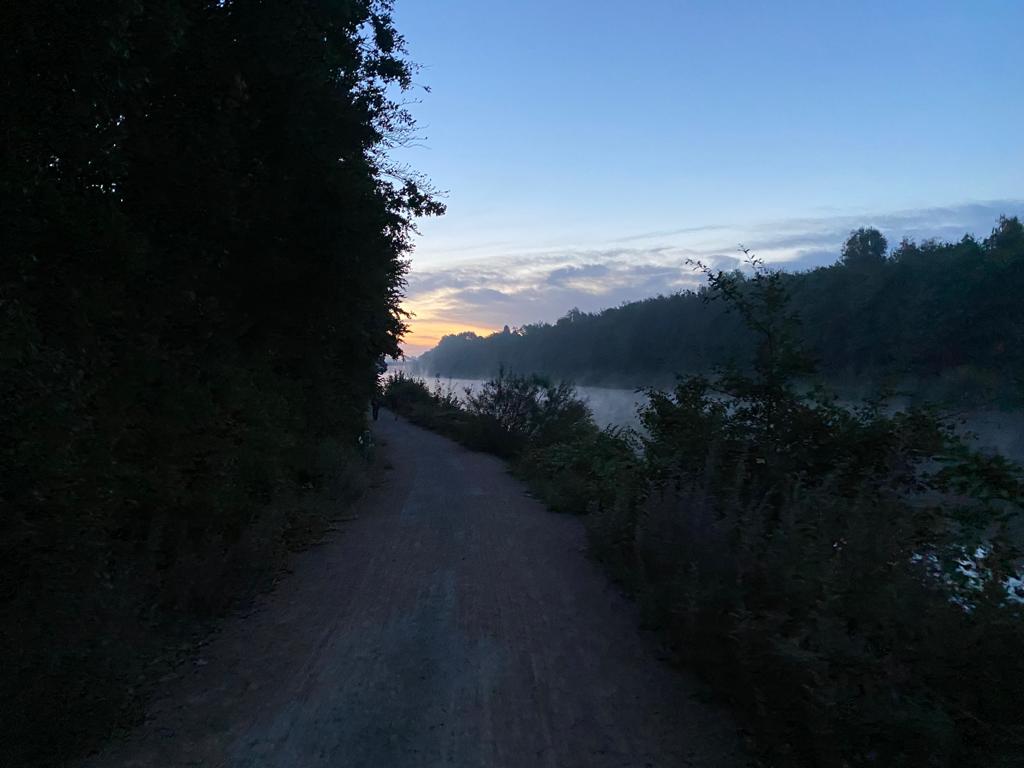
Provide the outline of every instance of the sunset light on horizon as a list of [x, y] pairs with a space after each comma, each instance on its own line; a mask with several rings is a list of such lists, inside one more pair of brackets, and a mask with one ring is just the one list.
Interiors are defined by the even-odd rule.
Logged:
[[1018, 136], [1024, 113], [1024, 54], [1018, 40], [1023, 6], [991, 0], [839, 3], [802, 0], [784, 5], [653, 0], [631, 9], [616, 3], [529, 0], [507, 5], [454, 0], [425, 3], [400, 0], [394, 10], [412, 60], [419, 64], [409, 109], [418, 122], [415, 138], [393, 151], [395, 160], [425, 174], [442, 193], [446, 215], [419, 221], [404, 307], [415, 314], [403, 348], [416, 356], [445, 334], [555, 321], [573, 307], [590, 312], [696, 285], [688, 257], [729, 266], [742, 243], [770, 262], [799, 270], [836, 262], [844, 238], [856, 227], [878, 227], [895, 247], [904, 236], [919, 239], [988, 235], [998, 216], [1024, 214], [1024, 146]]

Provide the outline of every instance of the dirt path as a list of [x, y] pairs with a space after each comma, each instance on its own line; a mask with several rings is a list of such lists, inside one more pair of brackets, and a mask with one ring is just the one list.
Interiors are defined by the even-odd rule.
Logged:
[[370, 492], [355, 511], [360, 515], [332, 540], [299, 556], [292, 574], [245, 615], [229, 620], [184, 678], [169, 682], [143, 727], [86, 764], [92, 768], [204, 766], [261, 767], [561, 766], [713, 766], [717, 768], [745, 765], [736, 731], [727, 715], [694, 698], [695, 684], [655, 659], [653, 641], [637, 630], [635, 610], [585, 557], [581, 521], [545, 511], [506, 471], [503, 463], [383, 414], [376, 430], [388, 481]]

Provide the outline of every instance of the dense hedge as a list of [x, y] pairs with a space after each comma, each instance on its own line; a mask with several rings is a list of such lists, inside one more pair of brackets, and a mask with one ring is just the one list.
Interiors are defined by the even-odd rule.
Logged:
[[243, 3], [183, 0], [48, 3], [18, 0], [0, 7], [0, 92], [5, 136], [0, 144], [0, 470], [0, 703], [0, 764], [55, 763], [111, 728], [140, 696], [155, 667], [205, 618], [217, 614], [272, 573], [297, 532], [317, 527], [309, 490], [340, 502], [360, 484], [355, 446], [382, 354], [396, 354], [404, 326], [399, 304], [412, 217], [441, 210], [415, 180], [388, 166], [383, 151], [413, 129], [410, 118], [387, 94], [411, 81], [387, 0], [342, 0], [330, 3]]

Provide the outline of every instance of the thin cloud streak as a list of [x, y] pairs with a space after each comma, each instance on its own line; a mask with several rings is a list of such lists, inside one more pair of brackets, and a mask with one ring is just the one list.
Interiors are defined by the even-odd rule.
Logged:
[[610, 241], [617, 243], [638, 241], [660, 237], [674, 236], [684, 234], [692, 234], [724, 230], [731, 228], [727, 225], [702, 225], [675, 229], [663, 230], [637, 234], [616, 238]]

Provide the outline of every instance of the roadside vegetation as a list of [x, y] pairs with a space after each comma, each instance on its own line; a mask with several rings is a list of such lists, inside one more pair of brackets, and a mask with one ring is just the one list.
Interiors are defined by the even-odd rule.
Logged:
[[[1002, 217], [989, 236], [980, 241], [966, 234], [958, 243], [902, 241], [892, 249], [878, 230], [864, 228], [851, 234], [837, 264], [779, 277], [804, 322], [796, 331], [803, 347], [815, 357], [818, 376], [847, 395], [896, 386], [910, 398], [960, 404], [990, 404], [1018, 406], [1024, 403], [1024, 256], [1024, 228], [1016, 217]], [[707, 287], [629, 303], [593, 314], [572, 310], [555, 323], [532, 324], [483, 337], [470, 332], [445, 336], [437, 347], [418, 358], [417, 371], [424, 375], [463, 378], [487, 378], [503, 367], [517, 372], [536, 371], [582, 383], [616, 386], [670, 384], [677, 373], [708, 374], [731, 363], [748, 371], [755, 344], [739, 316], [717, 302], [706, 302]]]
[[751, 259], [752, 278], [705, 269], [709, 287], [701, 296], [747, 328], [751, 361], [707, 374], [680, 377], [672, 391], [650, 391], [641, 412], [642, 431], [599, 429], [573, 389], [538, 377], [501, 373], [474, 396], [399, 375], [387, 380], [388, 405], [418, 423], [510, 459], [515, 469], [553, 509], [584, 514], [592, 552], [637, 599], [646, 623], [661, 630], [679, 661], [698, 672], [744, 716], [770, 766], [1012, 766], [1024, 755], [1024, 725], [1016, 698], [1024, 686], [1024, 593], [1020, 591], [1022, 478], [1021, 469], [1000, 457], [970, 450], [935, 410], [923, 405], [892, 413], [881, 398], [849, 408], [822, 387], [806, 388], [815, 371], [787, 277]]
[[0, 628], [0, 765], [58, 765], [134, 718], [151, 683], [181, 659], [207, 621], [272, 579], [290, 550], [312, 539], [361, 488], [366, 467], [357, 450], [380, 356], [394, 354], [405, 327], [400, 302], [413, 219], [442, 210], [416, 178], [388, 163], [384, 151], [411, 135], [413, 121], [392, 95], [411, 85], [412, 72], [385, 0], [293, 4], [171, 1], [61, 4], [19, 0], [0, 7], [0, 93], [5, 125], [0, 160]]

